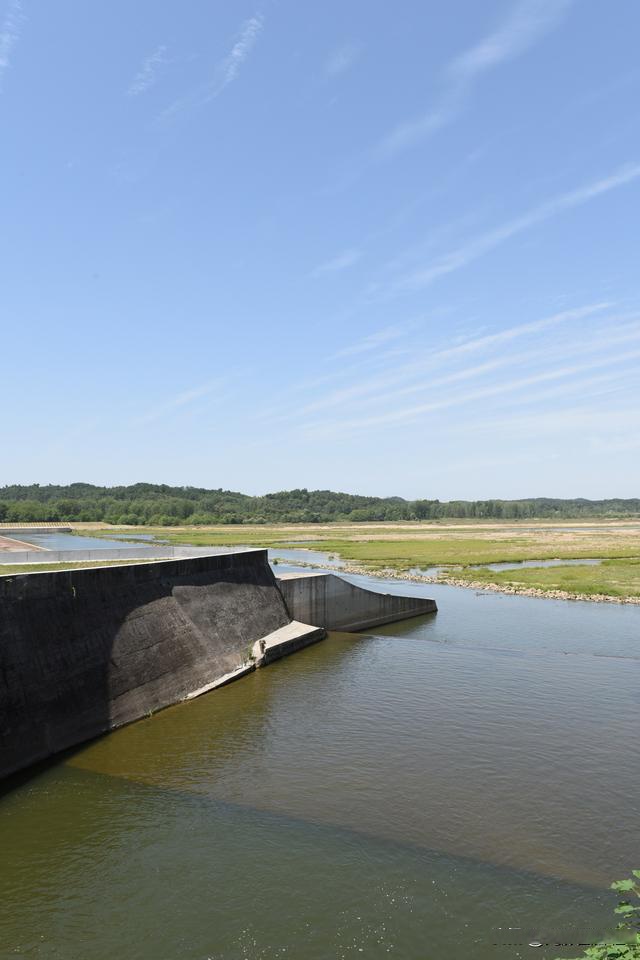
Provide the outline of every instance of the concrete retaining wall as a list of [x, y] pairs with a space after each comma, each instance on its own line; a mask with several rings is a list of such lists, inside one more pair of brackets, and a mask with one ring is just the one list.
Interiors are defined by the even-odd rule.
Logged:
[[174, 549], [170, 547], [142, 547], [138, 548], [107, 548], [54, 551], [43, 548], [37, 549], [7, 552], [0, 556], [0, 574], [2, 570], [2, 564], [16, 564], [101, 561], [106, 560], [116, 560], [140, 558], [147, 559], [165, 559], [175, 557]]
[[332, 630], [352, 631], [365, 630], [388, 623], [437, 611], [437, 604], [431, 599], [382, 594], [356, 586], [336, 575], [324, 573], [312, 573], [298, 574], [283, 574], [279, 579], [279, 584], [292, 619]]
[[66, 524], [62, 526], [52, 523], [48, 525], [17, 525], [9, 523], [0, 523], [0, 534], [10, 536], [16, 534], [19, 540], [20, 535], [31, 534], [72, 533], [72, 528]]
[[76, 549], [55, 551], [42, 548], [25, 551], [14, 550], [0, 554], [0, 575], [2, 571], [2, 564], [77, 562], [136, 559], [180, 559], [190, 557], [207, 556], [242, 552], [235, 548], [190, 547], [181, 545], [151, 546], [137, 544], [128, 547], [114, 548]]
[[[0, 576], [0, 777], [163, 707], [200, 694], [323, 638], [326, 629], [361, 630], [436, 610], [433, 600], [386, 595], [359, 588], [332, 574], [291, 574], [276, 582], [263, 549], [200, 555], [200, 548], [177, 547], [183, 558], [130, 565]], [[86, 551], [107, 554], [111, 560], [118, 551]]]
[[239, 667], [246, 660], [254, 642], [291, 622], [267, 560], [266, 549], [246, 552], [126, 566], [0, 577], [0, 777], [56, 752], [180, 700]]

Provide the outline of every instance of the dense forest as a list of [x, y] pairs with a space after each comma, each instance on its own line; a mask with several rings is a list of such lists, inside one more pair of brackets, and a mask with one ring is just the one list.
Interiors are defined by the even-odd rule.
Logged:
[[410, 501], [397, 497], [384, 498], [368, 497], [328, 491], [291, 490], [254, 497], [231, 491], [140, 483], [129, 486], [101, 487], [83, 483], [74, 483], [67, 486], [16, 485], [0, 488], [0, 521], [9, 522], [41, 521], [104, 521], [108, 523], [150, 525], [268, 523], [307, 523], [337, 521], [404, 521], [455, 518], [507, 519], [615, 517], [640, 516], [640, 498], [602, 500], [537, 498], [516, 500], [447, 501], [423, 499]]

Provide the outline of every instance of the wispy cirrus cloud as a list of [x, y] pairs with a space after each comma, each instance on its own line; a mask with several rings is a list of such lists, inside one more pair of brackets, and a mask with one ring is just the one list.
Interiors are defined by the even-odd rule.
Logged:
[[519, 339], [546, 332], [553, 329], [597, 315], [610, 306], [608, 302], [598, 302], [589, 305], [560, 312], [529, 323], [514, 325], [492, 334], [471, 338], [461, 343], [419, 353], [416, 358], [386, 370], [376, 375], [331, 391], [299, 409], [296, 415], [306, 415], [350, 403], [359, 402], [368, 397], [380, 398], [395, 390], [399, 384], [404, 388], [412, 378], [420, 380], [431, 371], [439, 366], [457, 362], [472, 354], [497, 348], [502, 350], [509, 344]]
[[[629, 163], [607, 176], [544, 202], [526, 213], [476, 237], [419, 269], [406, 273], [388, 285], [387, 293], [395, 294], [417, 290], [427, 287], [440, 277], [459, 270], [517, 235], [567, 210], [581, 206], [598, 197], [637, 180], [640, 176], [640, 163]], [[370, 288], [373, 293], [380, 292], [381, 287], [375, 285]]]
[[19, 39], [22, 23], [25, 18], [21, 0], [9, 0], [6, 12], [0, 27], [0, 93], [2, 89], [3, 74], [10, 66], [12, 53]]
[[182, 392], [161, 402], [133, 421], [134, 425], [140, 425], [147, 424], [169, 415], [201, 398], [208, 396], [218, 390], [225, 385], [226, 380], [219, 378]]
[[[620, 364], [640, 360], [640, 350], [602, 357], [588, 363], [568, 365], [551, 369], [546, 369], [499, 383], [492, 383], [462, 394], [458, 391], [421, 403], [406, 407], [402, 407], [367, 416], [357, 417], [347, 420], [343, 418], [336, 422], [316, 425], [320, 430], [331, 432], [375, 427], [384, 425], [414, 422], [426, 415], [457, 406], [486, 400], [527, 390], [534, 386], [560, 380], [567, 380], [596, 369], [608, 366], [619, 368]], [[570, 384], [573, 391], [583, 389], [579, 382]], [[617, 368], [613, 376], [620, 376]]]
[[126, 92], [128, 96], [133, 97], [138, 96], [146, 92], [156, 83], [159, 68], [168, 62], [165, 56], [167, 49], [165, 45], [159, 45], [153, 53], [144, 60], [140, 69], [133, 79]]
[[251, 52], [263, 27], [263, 17], [259, 15], [254, 15], [243, 24], [239, 37], [229, 54], [218, 67], [218, 77], [212, 88], [208, 99], [212, 99], [220, 94], [223, 89], [235, 80], [241, 67]]
[[324, 73], [327, 78], [333, 78], [345, 72], [352, 67], [359, 58], [362, 52], [362, 45], [359, 43], [352, 42], [341, 45], [331, 52], [324, 65]]
[[[482, 363], [456, 370], [439, 377], [426, 380], [419, 378], [405, 387], [397, 386], [390, 391], [375, 396], [375, 403], [394, 402], [412, 394], [428, 393], [448, 385], [481, 378], [490, 373], [495, 378], [497, 371], [505, 368], [530, 367], [541, 364], [548, 368], [549, 364], [566, 362], [567, 358], [575, 359], [594, 354], [603, 356], [622, 345], [638, 344], [640, 340], [639, 315], [635, 314], [635, 322], [613, 326], [616, 322], [616, 317], [608, 315], [604, 332], [592, 333], [587, 340], [576, 343], [573, 333], [569, 343], [565, 340], [557, 343], [555, 337], [550, 344], [542, 337], [540, 346], [529, 345], [527, 349], [519, 353], [510, 353], [501, 346], [495, 358]], [[545, 327], [532, 324], [528, 328], [541, 332]], [[618, 372], [597, 379], [612, 379], [619, 376]], [[486, 346], [501, 345], [489, 339]], [[638, 356], [637, 352], [620, 356]]]
[[362, 258], [362, 252], [356, 249], [348, 249], [336, 257], [322, 263], [315, 267], [311, 272], [311, 277], [318, 277], [327, 274], [339, 272], [352, 266]]
[[387, 158], [426, 138], [453, 121], [462, 109], [476, 81], [484, 74], [501, 65], [517, 58], [560, 23], [565, 16], [573, 0], [518, 0], [505, 20], [475, 45], [452, 60], [445, 69], [442, 77], [440, 97], [429, 111], [397, 126], [379, 142], [374, 151], [379, 159]]
[[238, 77], [240, 70], [252, 51], [264, 26], [264, 17], [260, 14], [255, 14], [243, 23], [236, 40], [228, 54], [216, 65], [212, 79], [207, 81], [185, 96], [176, 100], [160, 114], [160, 120], [166, 120], [187, 107], [195, 107], [202, 106], [214, 100]]

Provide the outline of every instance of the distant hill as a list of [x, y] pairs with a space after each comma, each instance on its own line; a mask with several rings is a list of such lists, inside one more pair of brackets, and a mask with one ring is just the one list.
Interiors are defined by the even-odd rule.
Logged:
[[322, 490], [295, 489], [254, 497], [232, 491], [140, 483], [129, 486], [101, 487], [83, 483], [74, 483], [66, 486], [16, 485], [0, 488], [0, 521], [16, 522], [39, 521], [103, 521], [116, 524], [160, 525], [238, 523], [308, 523], [338, 521], [402, 521], [451, 518], [516, 519], [614, 518], [640, 516], [640, 498], [602, 500], [537, 498], [517, 500], [442, 501], [424, 499], [408, 501], [398, 497], [376, 498]]

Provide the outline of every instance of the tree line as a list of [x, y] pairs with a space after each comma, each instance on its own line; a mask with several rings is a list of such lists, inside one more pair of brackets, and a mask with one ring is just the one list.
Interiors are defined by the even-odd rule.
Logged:
[[255, 497], [227, 490], [140, 483], [128, 486], [104, 487], [81, 483], [66, 485], [13, 485], [0, 488], [0, 522], [34, 522], [102, 521], [115, 524], [156, 525], [169, 526], [174, 525], [291, 523], [440, 520], [449, 519], [502, 519], [507, 520], [608, 518], [640, 516], [640, 498], [603, 500], [536, 498], [515, 500], [442, 501], [435, 499], [406, 500], [400, 497], [378, 498], [321, 490], [294, 489]]

